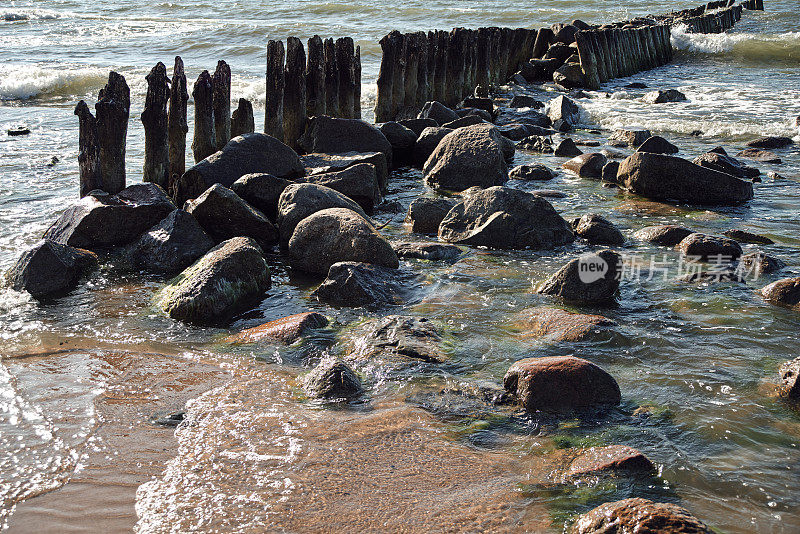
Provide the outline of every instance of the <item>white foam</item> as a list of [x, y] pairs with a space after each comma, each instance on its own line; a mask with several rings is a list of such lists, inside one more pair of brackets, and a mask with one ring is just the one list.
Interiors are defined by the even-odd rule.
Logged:
[[79, 66], [75, 67], [64, 66], [58, 67], [45, 67], [34, 65], [20, 64], [0, 65], [0, 100], [23, 100], [47, 94], [75, 94], [82, 95], [87, 86], [102, 82], [107, 75], [106, 71], [96, 67]]
[[760, 57], [766, 53], [772, 56], [785, 56], [785, 59], [791, 59], [797, 55], [798, 47], [800, 47], [800, 32], [791, 32], [776, 34], [731, 33], [709, 34], [691, 33], [687, 32], [687, 26], [681, 25], [672, 28], [671, 39], [672, 46], [676, 49], [695, 53], [710, 54], [722, 54], [735, 52], [745, 56]]

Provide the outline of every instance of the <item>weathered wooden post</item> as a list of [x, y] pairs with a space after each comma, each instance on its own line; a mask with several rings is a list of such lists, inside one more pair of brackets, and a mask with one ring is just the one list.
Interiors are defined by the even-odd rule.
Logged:
[[387, 122], [393, 119], [391, 115], [392, 111], [392, 99], [394, 79], [394, 64], [397, 59], [395, 56], [395, 49], [393, 45], [393, 34], [385, 35], [380, 41], [380, 45], [382, 50], [382, 55], [377, 84], [377, 93], [375, 109], [374, 108], [375, 122], [380, 123]]
[[143, 172], [143, 181], [157, 184], [166, 190], [168, 189], [169, 175], [169, 154], [167, 106], [170, 93], [169, 83], [165, 66], [162, 62], [158, 62], [146, 77], [148, 87], [146, 95], [145, 104], [141, 117], [144, 129], [145, 145]]
[[554, 38], [554, 34], [551, 28], [542, 28], [538, 30], [534, 45], [532, 57], [538, 59], [543, 58]]
[[240, 98], [238, 102], [238, 107], [233, 112], [231, 119], [231, 137], [233, 138], [246, 133], [253, 133], [255, 129], [253, 109], [252, 103], [248, 100], [244, 98]]
[[269, 40], [267, 47], [266, 87], [265, 108], [265, 133], [283, 141], [284, 137], [283, 124], [283, 113], [285, 81], [284, 65], [285, 57], [284, 45], [282, 41]]
[[174, 66], [169, 100], [168, 115], [169, 161], [170, 166], [167, 189], [168, 193], [172, 195], [174, 182], [185, 172], [186, 144], [186, 136], [188, 132], [187, 109], [189, 96], [187, 86], [187, 79], [184, 72], [184, 66], [180, 56], [176, 56]]
[[392, 103], [390, 120], [396, 119], [405, 102], [405, 95], [406, 51], [405, 51], [407, 44], [405, 36], [396, 30], [390, 33], [395, 52], [394, 51], [395, 60], [393, 70]]
[[447, 71], [446, 92], [444, 104], [448, 106], [453, 107], [461, 100], [461, 93], [464, 83], [464, 63], [463, 28], [454, 28], [450, 34], [448, 57]]
[[355, 105], [354, 101], [355, 85], [353, 66], [355, 53], [353, 40], [349, 37], [344, 37], [336, 40], [335, 46], [336, 58], [339, 80], [339, 109], [340, 117], [349, 119], [353, 118]]
[[213, 88], [213, 103], [216, 143], [217, 150], [221, 150], [231, 138], [231, 128], [230, 124], [231, 112], [231, 69], [225, 61], [218, 61], [216, 69], [212, 78]]
[[419, 51], [418, 34], [414, 33], [404, 35], [403, 59], [405, 64], [404, 87], [404, 100], [399, 104], [400, 118], [409, 118], [416, 115], [419, 110], [417, 107], [417, 102], [419, 67]]
[[592, 49], [590, 32], [584, 31], [580, 31], [576, 33], [576, 41], [578, 53], [582, 70], [583, 70], [588, 88], [595, 90], [600, 89], [600, 82], [595, 55]]
[[339, 67], [336, 56], [335, 42], [332, 38], [324, 39], [323, 49], [324, 51], [325, 76], [326, 114], [332, 117], [341, 117], [339, 107], [340, 103], [339, 94]]
[[194, 100], [195, 113], [194, 136], [192, 147], [194, 158], [196, 163], [216, 152], [216, 143], [215, 126], [213, 114], [213, 85], [212, 78], [208, 71], [203, 70], [194, 85], [192, 96]]
[[323, 41], [319, 35], [314, 35], [308, 42], [308, 51], [307, 66], [305, 72], [306, 98], [306, 116], [311, 117], [325, 115], [325, 81]]
[[421, 103], [424, 107], [424, 103], [430, 100], [435, 100], [435, 84], [437, 64], [438, 45], [437, 40], [437, 34], [434, 30], [427, 33], [427, 48], [428, 52], [427, 61], [427, 74], [428, 82], [427, 91], [425, 97], [425, 101]]
[[358, 119], [362, 119], [361, 106], [361, 91], [362, 75], [361, 56], [360, 45], [355, 47], [355, 55], [353, 61], [353, 77], [355, 85], [354, 88], [354, 109], [353, 118]]
[[429, 89], [428, 72], [428, 42], [427, 35], [423, 32], [416, 33], [416, 40], [418, 48], [418, 52], [419, 58], [417, 72], [417, 93], [415, 99], [415, 109], [419, 110], [423, 107], [428, 98]]
[[295, 37], [289, 37], [287, 41], [284, 77], [283, 124], [284, 136], [284, 143], [296, 151], [299, 150], [298, 140], [304, 132], [306, 123], [306, 93], [305, 76], [306, 58], [303, 44], [301, 40]]
[[436, 66], [435, 71], [434, 86], [435, 90], [432, 99], [437, 101], [442, 102], [446, 99], [447, 89], [447, 77], [448, 59], [450, 36], [448, 32], [441, 30], [436, 30], [437, 41]]
[[476, 47], [477, 35], [475, 30], [467, 30], [466, 35], [465, 52], [466, 56], [465, 63], [465, 80], [461, 98], [465, 98], [473, 96], [476, 85], [476, 68], [477, 58]]
[[476, 45], [476, 69], [475, 86], [479, 85], [488, 89], [489, 81], [489, 65], [490, 61], [489, 50], [489, 43], [490, 33], [488, 28], [482, 27], [477, 30]]
[[612, 76], [612, 78], [617, 78], [621, 77], [621, 71], [619, 57], [619, 51], [616, 42], [616, 37], [613, 29], [608, 29], [603, 32], [605, 34], [608, 50], [609, 52], [607, 56], [610, 61]]
[[607, 78], [609, 80], [615, 78], [615, 74], [611, 54], [611, 49], [609, 41], [609, 32], [606, 30], [598, 30], [597, 35], [601, 50], [601, 53], [605, 67]]
[[99, 99], [95, 106], [97, 131], [102, 182], [102, 189], [108, 193], [115, 194], [125, 188], [126, 179], [125, 168], [126, 139], [130, 107], [130, 90], [123, 76], [111, 70], [107, 85], [99, 92]]
[[79, 153], [78, 157], [80, 178], [79, 187], [79, 194], [81, 198], [87, 195], [90, 191], [103, 188], [99, 151], [99, 146], [96, 120], [85, 101], [80, 100], [73, 113], [79, 118]]
[[648, 46], [650, 49], [654, 66], [662, 66], [665, 62], [665, 58], [663, 52], [663, 47], [662, 43], [661, 30], [659, 26], [653, 26], [648, 29], [647, 38]]
[[671, 62], [673, 57], [673, 51], [671, 43], [671, 31], [670, 26], [666, 25], [661, 25], [660, 28], [663, 36], [664, 50], [666, 58], [665, 64]]

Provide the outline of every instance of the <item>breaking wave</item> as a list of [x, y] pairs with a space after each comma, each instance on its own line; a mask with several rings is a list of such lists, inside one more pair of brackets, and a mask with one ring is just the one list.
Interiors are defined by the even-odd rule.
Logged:
[[787, 65], [800, 65], [800, 32], [791, 32], [776, 34], [731, 33], [715, 34], [702, 34], [686, 33], [686, 26], [673, 28], [671, 41], [674, 48], [690, 53], [726, 56], [739, 61], [754, 63], [773, 63], [777, 62]]

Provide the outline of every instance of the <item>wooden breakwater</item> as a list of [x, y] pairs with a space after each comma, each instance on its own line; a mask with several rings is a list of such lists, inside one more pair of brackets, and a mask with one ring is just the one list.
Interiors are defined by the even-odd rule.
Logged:
[[578, 20], [537, 30], [524, 28], [486, 28], [406, 33], [393, 31], [381, 39], [382, 57], [377, 85], [375, 121], [380, 122], [415, 117], [427, 101], [434, 99], [452, 107], [467, 97], [478, 96], [491, 85], [511, 81], [534, 83], [553, 82], [567, 89], [577, 87], [596, 89], [604, 82], [668, 64], [672, 59], [671, 27], [684, 24], [690, 33], [721, 33], [731, 28], [740, 20], [743, 9], [763, 9], [763, 0], [749, 0], [739, 5], [733, 0], [718, 0], [692, 9], [601, 25], [591, 25]]

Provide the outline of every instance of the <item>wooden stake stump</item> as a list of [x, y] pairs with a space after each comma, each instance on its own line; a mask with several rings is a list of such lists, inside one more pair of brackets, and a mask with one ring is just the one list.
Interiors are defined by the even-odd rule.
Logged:
[[285, 84], [283, 106], [283, 118], [284, 142], [294, 150], [299, 150], [298, 140], [304, 132], [306, 123], [306, 95], [305, 74], [306, 60], [305, 51], [301, 40], [295, 37], [289, 37], [287, 41], [285, 70], [284, 75]]
[[123, 76], [111, 70], [107, 85], [99, 92], [99, 99], [95, 106], [102, 185], [101, 189], [111, 194], [115, 194], [125, 188], [126, 182], [125, 165], [126, 139], [130, 107], [130, 90]]
[[285, 81], [285, 74], [284, 70], [285, 54], [283, 42], [270, 40], [267, 47], [266, 91], [265, 106], [265, 133], [282, 141], [284, 137], [283, 124], [283, 113]]
[[306, 97], [306, 116], [311, 117], [325, 115], [326, 111], [325, 104], [325, 85], [324, 52], [323, 41], [319, 35], [314, 35], [308, 42], [308, 55], [305, 73]]
[[146, 77], [148, 87], [146, 95], [145, 105], [141, 118], [144, 127], [145, 149], [143, 171], [143, 181], [158, 184], [166, 191], [168, 189], [170, 168], [169, 161], [168, 118], [167, 106], [170, 94], [170, 89], [165, 65], [159, 61]]
[[216, 144], [217, 150], [221, 150], [231, 138], [231, 127], [230, 123], [231, 113], [231, 69], [225, 61], [218, 61], [217, 67], [212, 78], [213, 88], [213, 109], [215, 126]]
[[79, 153], [78, 157], [80, 178], [79, 187], [79, 194], [81, 198], [86, 196], [90, 191], [103, 188], [100, 162], [99, 147], [96, 120], [85, 101], [80, 100], [73, 113], [79, 118]]
[[168, 117], [169, 161], [170, 166], [167, 189], [168, 193], [172, 195], [174, 182], [185, 172], [186, 144], [186, 136], [188, 132], [187, 110], [188, 100], [187, 80], [184, 71], [184, 66], [180, 56], [176, 56], [174, 66], [169, 100]]
[[240, 98], [238, 102], [238, 106], [236, 110], [234, 110], [231, 119], [231, 133], [232, 139], [246, 133], [253, 133], [255, 130], [254, 116], [252, 103], [248, 100], [244, 98]]
[[194, 86], [192, 95], [194, 100], [195, 113], [194, 136], [192, 147], [195, 163], [199, 162], [216, 152], [216, 143], [215, 126], [213, 114], [213, 84], [211, 76], [205, 69], [199, 76]]
[[326, 110], [326, 114], [332, 117], [341, 117], [340, 111], [339, 84], [339, 66], [337, 62], [335, 42], [332, 38], [324, 40], [323, 50], [324, 48], [325, 82]]

